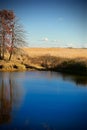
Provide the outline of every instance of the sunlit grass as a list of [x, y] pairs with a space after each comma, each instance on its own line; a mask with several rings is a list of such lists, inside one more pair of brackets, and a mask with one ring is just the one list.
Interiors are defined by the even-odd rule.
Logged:
[[9, 56], [7, 52], [5, 55], [5, 60], [1, 60], [0, 63], [0, 71], [17, 71], [34, 70], [43, 70], [60, 71], [70, 73], [82, 74], [87, 75], [87, 50], [85, 49], [72, 49], [66, 48], [68, 49], [62, 48], [23, 48], [21, 51], [21, 49], [17, 51], [14, 52], [12, 57], [11, 61], [9, 61], [7, 60]]

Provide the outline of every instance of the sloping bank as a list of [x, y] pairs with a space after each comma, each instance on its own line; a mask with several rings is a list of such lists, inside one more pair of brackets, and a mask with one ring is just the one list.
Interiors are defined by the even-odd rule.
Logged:
[[48, 55], [44, 55], [44, 56], [33, 58], [31, 59], [31, 63], [39, 65], [41, 67], [43, 67], [43, 70], [60, 72], [74, 74], [83, 75], [87, 76], [87, 59], [85, 58], [74, 58], [76, 59], [72, 58], [73, 59], [67, 58], [62, 58]]
[[45, 56], [33, 57], [34, 58], [29, 57], [26, 61], [24, 60], [20, 62], [20, 60], [15, 62], [9, 61], [11, 62], [7, 61], [9, 62], [4, 61], [0, 61], [0, 71], [25, 71], [36, 70], [43, 71], [41, 70], [48, 71], [53, 71], [67, 73], [74, 74], [83, 75], [87, 76], [87, 59], [81, 58], [70, 59], [66, 58], [60, 58], [52, 56], [46, 55]]

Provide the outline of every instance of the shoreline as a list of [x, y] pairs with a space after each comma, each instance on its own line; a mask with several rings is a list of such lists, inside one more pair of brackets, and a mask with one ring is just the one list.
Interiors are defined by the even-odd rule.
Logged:
[[22, 71], [29, 71], [33, 70], [44, 71], [53, 71], [65, 73], [72, 74], [84, 75], [87, 76], [87, 51], [86, 49], [82, 49], [66, 48], [24, 48], [17, 51], [15, 52], [12, 57], [11, 61], [8, 61], [7, 59], [8, 55], [6, 52], [5, 59], [5, 60], [0, 60], [0, 72], [5, 72]]
[[[35, 70], [42, 71], [52, 71], [64, 73], [71, 74], [73, 74], [87, 76], [87, 65], [83, 60], [82, 62], [80, 58], [80, 61], [75, 59], [68, 59], [56, 58], [55, 56], [55, 58], [51, 56], [50, 57], [44, 56], [42, 57], [38, 57], [37, 59], [35, 58], [31, 58], [31, 62], [31, 63], [21, 63], [17, 62], [16, 63], [11, 61], [5, 62], [6, 61], [2, 62], [0, 60], [0, 72], [12, 72], [27, 71]], [[32, 62], [36, 62], [34, 63], [32, 63]], [[54, 62], [53, 60], [54, 58]]]

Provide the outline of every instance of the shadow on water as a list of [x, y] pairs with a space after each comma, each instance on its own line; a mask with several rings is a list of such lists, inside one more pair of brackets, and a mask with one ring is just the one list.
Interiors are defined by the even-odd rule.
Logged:
[[13, 79], [10, 74], [5, 73], [1, 73], [0, 76], [0, 124], [10, 123], [12, 119], [11, 116], [12, 116], [11, 114], [13, 107], [18, 107], [20, 105], [22, 93], [22, 87], [20, 90], [20, 87]]
[[61, 74], [63, 80], [66, 81], [74, 82], [76, 85], [76, 86], [80, 86], [78, 85], [85, 87], [87, 87], [87, 76], [75, 75]]
[[46, 74], [44, 71], [44, 73], [47, 78], [53, 78], [53, 77], [58, 79], [61, 78], [62, 78], [63, 81], [66, 81], [74, 83], [76, 86], [85, 87], [87, 87], [87, 76], [75, 75], [71, 75], [69, 74], [56, 72], [48, 71]]

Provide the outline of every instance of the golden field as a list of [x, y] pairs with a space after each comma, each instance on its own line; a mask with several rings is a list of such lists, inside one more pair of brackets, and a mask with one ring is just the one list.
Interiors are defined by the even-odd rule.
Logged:
[[23, 50], [31, 57], [35, 57], [40, 56], [47, 55], [59, 57], [66, 58], [74, 58], [72, 59], [77, 58], [87, 58], [87, 49], [80, 49], [66, 48], [24, 48]]
[[19, 71], [34, 70], [38, 70], [55, 71], [67, 73], [73, 73], [81, 75], [87, 75], [87, 49], [82, 49], [64, 48], [20, 48], [22, 49], [18, 49], [13, 53], [11, 61], [8, 61], [7, 59], [8, 55], [6, 52], [5, 56], [5, 60], [0, 60], [0, 71]]

